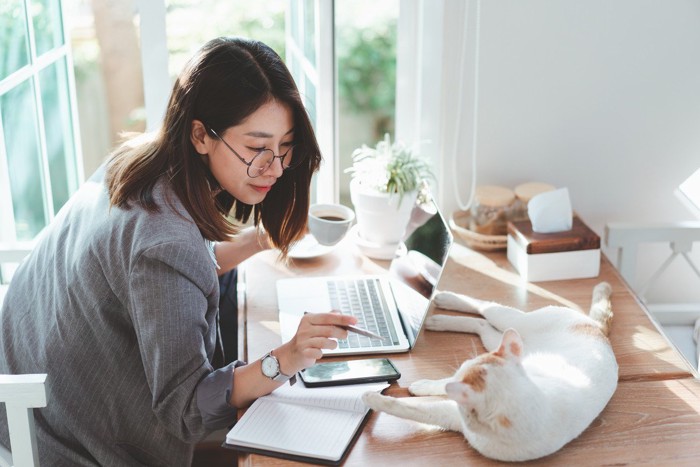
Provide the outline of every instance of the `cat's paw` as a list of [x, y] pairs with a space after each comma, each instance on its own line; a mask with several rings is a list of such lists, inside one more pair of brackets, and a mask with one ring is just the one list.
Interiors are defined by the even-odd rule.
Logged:
[[477, 311], [473, 305], [463, 295], [448, 291], [440, 291], [433, 297], [433, 303], [438, 307], [444, 309], [465, 312], [475, 312]]
[[422, 396], [445, 395], [445, 385], [444, 381], [440, 381], [424, 379], [416, 381], [409, 386], [408, 390], [411, 395], [418, 396]]
[[386, 411], [392, 404], [393, 398], [391, 397], [385, 396], [373, 391], [369, 391], [362, 395], [362, 400], [365, 405], [371, 409], [378, 411]]
[[427, 318], [425, 323], [426, 329], [433, 331], [449, 331], [453, 330], [452, 322], [454, 321], [454, 317], [446, 315], [436, 314], [438, 315], [433, 315]]

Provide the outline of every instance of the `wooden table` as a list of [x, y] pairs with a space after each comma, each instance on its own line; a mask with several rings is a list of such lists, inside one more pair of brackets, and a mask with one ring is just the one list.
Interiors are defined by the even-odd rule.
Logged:
[[[523, 281], [506, 260], [504, 252], [481, 254], [456, 243], [451, 249], [449, 262], [439, 284], [439, 289], [450, 290], [496, 301], [525, 310], [531, 310], [549, 304], [561, 304], [588, 311], [593, 286], [603, 279], [611, 284], [614, 315], [611, 340], [620, 367], [618, 388], [608, 406], [582, 435], [555, 454], [536, 461], [536, 465], [700, 465], [700, 381], [696, 379], [697, 373], [663, 335], [617, 272], [605, 258], [602, 262], [600, 276], [592, 279], [531, 283]], [[242, 267], [240, 312], [240, 355], [249, 360], [255, 360], [280, 343], [274, 282], [276, 278], [306, 275], [319, 275], [384, 270], [389, 264], [364, 257], [355, 246], [344, 241], [335, 251], [322, 257], [282, 264], [273, 252], [262, 253], [248, 260]], [[461, 434], [447, 432], [382, 413], [373, 413], [344, 465], [495, 465], [500, 463], [487, 459], [470, 447]], [[402, 373], [401, 379], [387, 390], [387, 394], [398, 397], [408, 397], [407, 387], [416, 379], [445, 377], [452, 374], [461, 362], [485, 351], [477, 337], [473, 335], [423, 330], [411, 353], [389, 355]], [[257, 455], [240, 455], [239, 462], [243, 465], [296, 465], [294, 462]], [[434, 308], [429, 312], [448, 313]]]

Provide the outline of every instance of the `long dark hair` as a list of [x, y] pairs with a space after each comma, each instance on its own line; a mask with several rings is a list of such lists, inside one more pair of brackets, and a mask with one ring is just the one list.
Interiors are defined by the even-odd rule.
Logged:
[[[222, 37], [207, 42], [188, 63], [174, 84], [162, 127], [153, 137], [144, 141], [127, 142], [112, 154], [107, 170], [107, 181], [112, 205], [128, 208], [132, 201], [151, 211], [159, 210], [152, 197], [153, 186], [164, 175], [205, 238], [214, 241], [224, 241], [237, 232], [236, 226], [226, 218], [230, 214], [238, 221], [247, 222], [252, 213], [255, 226], [262, 223], [274, 245], [286, 253], [290, 244], [303, 236], [306, 224], [312, 175], [320, 167], [321, 155], [312, 126], [292, 77], [279, 55], [262, 42], [240, 38]], [[190, 134], [193, 120], [198, 120], [221, 135], [225, 129], [239, 124], [262, 105], [273, 100], [288, 106], [294, 118], [295, 155], [305, 155], [304, 163], [294, 169], [285, 171], [261, 203], [254, 205], [244, 203], [223, 191], [191, 143]]]

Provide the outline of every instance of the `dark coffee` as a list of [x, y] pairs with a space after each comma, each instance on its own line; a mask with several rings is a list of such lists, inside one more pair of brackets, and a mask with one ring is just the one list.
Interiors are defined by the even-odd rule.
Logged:
[[346, 220], [342, 217], [335, 216], [331, 215], [325, 215], [323, 216], [319, 216], [319, 218], [324, 220], [337, 222], [338, 221], [342, 221]]

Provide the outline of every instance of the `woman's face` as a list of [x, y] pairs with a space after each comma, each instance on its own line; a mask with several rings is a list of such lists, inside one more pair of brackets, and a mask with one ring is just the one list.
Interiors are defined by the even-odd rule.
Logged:
[[231, 148], [242, 158], [248, 162], [263, 149], [271, 149], [276, 156], [286, 152], [294, 140], [294, 122], [291, 110], [285, 105], [273, 100], [263, 105], [250, 115], [240, 124], [229, 128], [218, 135], [226, 142], [230, 148], [220, 140], [205, 133], [206, 149], [205, 160], [215, 178], [224, 190], [242, 202], [252, 205], [262, 202], [269, 191], [283, 172], [280, 159], [275, 159], [270, 167], [255, 178], [251, 178], [247, 173], [248, 167], [233, 153]]

